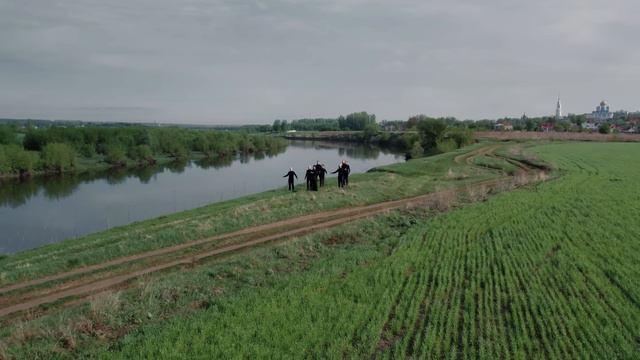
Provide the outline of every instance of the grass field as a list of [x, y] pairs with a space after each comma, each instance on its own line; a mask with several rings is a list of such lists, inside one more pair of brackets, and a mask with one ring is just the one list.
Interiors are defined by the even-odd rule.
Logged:
[[[345, 358], [623, 358], [640, 358], [640, 221], [640, 169], [637, 165], [640, 143], [573, 143], [538, 144], [525, 150], [554, 165], [561, 176], [535, 186], [504, 193], [442, 214], [424, 209], [398, 211], [349, 224], [272, 247], [262, 247], [206, 263], [189, 270], [142, 279], [134, 290], [97, 295], [90, 303], [32, 321], [19, 322], [0, 330], [0, 355], [28, 358], [67, 357], [129, 358], [298, 358], [302, 357]], [[445, 186], [449, 182], [492, 176], [490, 172], [471, 173], [466, 166], [452, 162], [453, 154], [426, 159], [362, 175], [358, 180], [383, 184], [374, 195], [356, 187], [353, 197], [333, 199], [331, 191], [319, 202], [328, 208], [429, 190], [421, 186]], [[70, 256], [63, 253], [65, 249], [81, 249], [77, 258], [89, 261], [97, 244], [109, 245], [115, 238], [124, 251], [143, 248], [117, 231], [133, 233], [144, 228], [140, 225], [96, 235], [96, 242], [85, 249], [75, 241], [50, 248], [0, 260], [0, 268], [7, 273], [12, 265], [27, 260], [36, 270], [24, 270], [17, 275], [4, 275], [7, 282], [55, 271], [53, 264], [38, 265], [34, 259], [56, 249], [57, 266], [64, 269]], [[247, 207], [253, 222], [271, 221], [259, 204], [274, 197], [274, 217], [287, 215], [287, 196], [312, 196], [275, 191], [224, 205], [216, 205], [166, 219], [144, 222], [146, 228], [170, 221], [203, 221], [222, 209], [215, 206]], [[495, 152], [521, 156], [523, 145], [504, 147]], [[492, 167], [500, 164], [493, 159], [485, 159]], [[228, 229], [244, 225], [230, 222]], [[385, 195], [383, 189], [394, 189]]]
[[460, 153], [455, 152], [380, 168], [373, 172], [352, 175], [349, 190], [345, 192], [335, 186], [335, 178], [328, 178], [326, 187], [319, 193], [300, 191], [292, 194], [283, 188], [154, 219], [116, 228], [77, 239], [65, 241], [6, 257], [0, 261], [0, 286], [22, 281], [84, 265], [89, 265], [114, 258], [190, 241], [255, 225], [269, 223], [294, 216], [350, 206], [364, 205], [427, 193], [437, 188], [445, 188], [497, 177], [497, 173], [473, 168], [453, 162], [453, 158]]

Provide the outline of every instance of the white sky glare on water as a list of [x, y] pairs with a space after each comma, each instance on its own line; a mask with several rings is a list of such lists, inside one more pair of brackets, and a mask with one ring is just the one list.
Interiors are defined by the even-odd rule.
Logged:
[[639, 110], [637, 86], [640, 82], [640, 0], [554, 0], [526, 1], [515, 0], [457, 1], [274, 0], [268, 1], [216, 0], [0, 0], [0, 117], [223, 124], [270, 123], [276, 118], [329, 117], [365, 110], [376, 114], [379, 119], [404, 119], [413, 114], [479, 119], [509, 116], [553, 114], [557, 93], [561, 94], [565, 112], [588, 113], [604, 98], [616, 109]]

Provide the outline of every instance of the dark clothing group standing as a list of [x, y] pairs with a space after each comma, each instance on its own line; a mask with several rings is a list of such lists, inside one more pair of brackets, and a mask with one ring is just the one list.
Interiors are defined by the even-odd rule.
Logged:
[[[317, 164], [309, 167], [305, 173], [306, 187], [308, 191], [318, 191], [319, 187], [323, 187], [325, 183], [325, 175], [328, 173], [324, 165], [318, 162]], [[348, 176], [350, 172], [350, 167], [344, 160], [339, 166], [338, 170], [331, 173], [338, 173], [338, 186], [341, 187], [348, 185]], [[288, 177], [288, 185], [290, 191], [295, 191], [294, 186], [294, 176], [297, 180], [297, 175], [290, 167], [290, 171], [282, 177]]]
[[350, 172], [350, 167], [344, 160], [342, 163], [338, 165], [338, 169], [331, 173], [337, 173], [338, 175], [338, 187], [343, 187], [348, 186], [348, 180]]
[[325, 175], [327, 171], [322, 164], [318, 163], [317, 164], [309, 167], [305, 174], [305, 177], [307, 186], [307, 190], [314, 191], [318, 191], [318, 188], [324, 186]]

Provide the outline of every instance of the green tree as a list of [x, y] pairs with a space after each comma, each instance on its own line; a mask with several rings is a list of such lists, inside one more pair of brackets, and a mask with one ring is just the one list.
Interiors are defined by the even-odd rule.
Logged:
[[10, 145], [5, 148], [5, 153], [11, 165], [11, 171], [20, 175], [20, 177], [30, 175], [36, 167], [38, 163], [38, 152], [27, 151], [16, 145]]
[[367, 125], [374, 124], [376, 123], [376, 118], [374, 114], [369, 114], [363, 111], [364, 112], [359, 112], [350, 114], [345, 117], [340, 116], [338, 120], [339, 125], [341, 129], [346, 130], [364, 130]]
[[110, 144], [106, 146], [105, 161], [113, 166], [119, 167], [120, 166], [125, 166], [127, 158], [125, 149], [122, 145], [113, 143], [115, 144]]
[[417, 125], [418, 131], [422, 139], [422, 143], [424, 148], [428, 150], [436, 146], [438, 141], [441, 139], [447, 127], [446, 123], [444, 121], [437, 119], [427, 119], [420, 121]]
[[4, 148], [4, 146], [0, 145], [0, 174], [7, 174], [11, 172], [11, 163], [9, 158]]
[[460, 148], [472, 144], [474, 141], [474, 136], [472, 131], [466, 128], [452, 128], [447, 131], [446, 137], [455, 141], [457, 148]]
[[437, 141], [437, 143], [436, 147], [439, 152], [444, 153], [453, 151], [457, 149], [458, 147], [455, 140], [451, 139], [442, 139]]
[[275, 132], [280, 132], [281, 130], [281, 121], [279, 120], [275, 120], [272, 126], [272, 130]]
[[187, 158], [188, 152], [186, 147], [183, 142], [177, 139], [176, 139], [172, 141], [167, 145], [167, 153], [172, 157], [176, 159], [183, 159]]
[[59, 173], [63, 172], [67, 169], [75, 167], [75, 152], [71, 146], [63, 143], [49, 143], [42, 148], [41, 157], [44, 168], [48, 171]]
[[140, 164], [151, 164], [155, 163], [155, 159], [153, 157], [153, 153], [149, 145], [144, 144], [133, 147], [131, 152], [129, 156], [131, 159], [135, 160]]
[[3, 144], [7, 145], [16, 143], [16, 135], [14, 131], [11, 127], [7, 126], [4, 126], [0, 125], [0, 145]]
[[604, 134], [609, 134], [611, 130], [610, 126], [608, 123], [604, 123], [600, 125], [598, 129], [599, 133]]
[[363, 135], [366, 140], [369, 140], [375, 136], [380, 132], [380, 128], [377, 124], [373, 123], [368, 123], [365, 127], [363, 131]]
[[424, 150], [419, 141], [415, 141], [412, 147], [410, 152], [411, 158], [417, 158], [421, 157], [424, 153]]

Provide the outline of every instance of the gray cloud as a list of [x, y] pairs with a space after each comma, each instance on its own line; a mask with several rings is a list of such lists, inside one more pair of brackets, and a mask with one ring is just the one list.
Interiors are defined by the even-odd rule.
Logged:
[[95, 0], [0, 0], [0, 116], [203, 123], [269, 122], [275, 118], [329, 116], [363, 110], [375, 112], [379, 118], [401, 119], [415, 113], [473, 118], [551, 114], [559, 91], [568, 112], [588, 112], [603, 97], [615, 108], [639, 109], [633, 86], [640, 81], [640, 51], [636, 34], [640, 32], [640, 24], [633, 18], [640, 10], [640, 3], [630, 0], [506, 1], [448, 1], [282, 0], [260, 1], [218, 0], [113, 0], [108, 2]]

